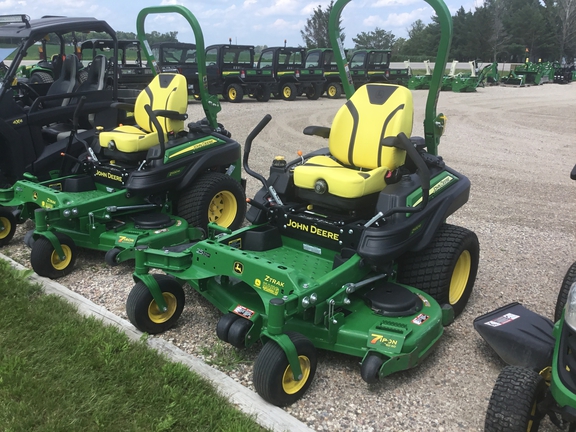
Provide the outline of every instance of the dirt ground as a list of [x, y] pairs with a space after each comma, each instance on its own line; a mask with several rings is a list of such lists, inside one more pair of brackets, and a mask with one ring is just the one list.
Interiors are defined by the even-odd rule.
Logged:
[[[473, 329], [473, 318], [515, 300], [541, 314], [552, 317], [558, 291], [566, 270], [576, 258], [575, 236], [576, 184], [568, 175], [576, 162], [576, 82], [565, 86], [553, 84], [523, 88], [486, 87], [472, 93], [441, 92], [437, 109], [448, 116], [448, 126], [438, 150], [448, 165], [470, 178], [472, 185], [470, 201], [447, 221], [473, 230], [478, 235], [481, 249], [479, 270], [474, 291], [463, 314], [447, 329], [437, 349], [418, 367], [386, 378], [378, 384], [369, 386], [361, 380], [358, 359], [321, 351], [316, 376], [308, 394], [286, 410], [316, 430], [345, 431], [478, 431], [483, 429], [485, 412], [494, 382], [503, 364]], [[307, 152], [327, 145], [321, 138], [304, 136], [301, 131], [308, 125], [328, 126], [344, 99], [311, 101], [300, 98], [293, 102], [277, 100], [261, 103], [248, 99], [238, 105], [223, 102], [219, 120], [242, 144], [250, 131], [266, 113], [272, 114], [272, 121], [254, 142], [249, 166], [266, 175], [272, 158], [277, 155], [296, 158], [298, 149]], [[124, 303], [131, 286], [131, 266], [127, 264], [111, 269], [103, 265], [103, 253], [81, 252], [76, 271], [60, 282], [125, 318]], [[191, 354], [210, 360], [218, 345], [214, 330], [218, 317], [212, 306], [188, 290], [187, 306], [178, 326], [163, 336]], [[251, 388], [251, 363], [260, 348], [253, 348], [245, 354], [244, 360], [228, 371], [231, 376]], [[414, 135], [421, 135], [426, 91], [414, 91], [415, 118]], [[23, 230], [18, 231], [14, 244], [1, 251], [28, 265], [26, 252], [20, 241]], [[193, 103], [189, 108], [190, 121], [203, 117], [199, 103]], [[247, 195], [252, 197], [260, 185], [249, 177]], [[553, 431], [553, 427], [547, 420], [540, 430]]]

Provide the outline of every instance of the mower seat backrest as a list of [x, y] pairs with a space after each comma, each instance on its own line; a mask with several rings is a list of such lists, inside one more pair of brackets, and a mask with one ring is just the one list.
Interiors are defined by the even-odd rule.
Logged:
[[[73, 92], [76, 86], [76, 77], [78, 61], [76, 56], [72, 54], [73, 55], [67, 55], [62, 65], [60, 76], [52, 84], [48, 90], [46, 96], [50, 96], [64, 94]], [[64, 99], [49, 100], [43, 102], [44, 107], [67, 106], [70, 100], [68, 97]]]
[[76, 91], [80, 92], [95, 91], [104, 89], [106, 71], [107, 63], [107, 58], [103, 55], [98, 55], [94, 57], [94, 58], [88, 70], [88, 75], [86, 80], [79, 85]]
[[401, 131], [409, 137], [412, 131], [413, 115], [413, 104], [411, 91], [403, 86], [373, 83], [361, 86], [344, 106], [340, 108], [333, 121], [329, 136], [329, 148], [330, 156], [315, 156], [294, 169], [294, 181], [296, 187], [315, 191], [315, 186], [320, 179], [328, 185], [327, 193], [344, 198], [359, 198], [382, 190], [385, 186], [385, 174], [404, 164], [406, 155], [404, 150], [381, 145], [385, 137], [396, 137]]
[[[186, 114], [188, 103], [187, 80], [182, 74], [163, 73], [156, 76], [145, 89], [141, 91], [136, 100], [134, 111], [134, 116], [137, 126], [121, 126], [109, 132], [100, 133], [100, 144], [102, 148], [127, 153], [133, 153], [145, 151], [160, 143], [158, 133], [152, 123], [151, 119], [145, 109], [146, 104], [151, 106], [152, 110], [171, 110], [182, 114]], [[184, 121], [171, 119], [159, 116], [158, 120], [163, 130], [165, 141], [169, 132], [177, 133], [184, 130]]]

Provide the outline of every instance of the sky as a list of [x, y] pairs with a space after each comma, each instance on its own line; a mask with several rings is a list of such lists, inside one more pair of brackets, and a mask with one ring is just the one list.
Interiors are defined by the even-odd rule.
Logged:
[[[117, 31], [135, 31], [138, 12], [144, 7], [174, 4], [182, 5], [191, 10], [201, 26], [206, 46], [219, 43], [228, 43], [229, 39], [235, 44], [282, 46], [285, 39], [288, 46], [304, 46], [300, 31], [304, 29], [307, 19], [311, 17], [314, 9], [320, 6], [325, 10], [330, 0], [135, 0], [63, 0], [48, 2], [40, 2], [36, 0], [0, 0], [0, 14], [27, 14], [33, 19], [44, 15], [89, 16], [105, 20]], [[344, 47], [353, 47], [352, 38], [360, 33], [373, 31], [377, 27], [391, 32], [397, 37], [407, 37], [407, 30], [414, 21], [420, 19], [425, 23], [429, 23], [434, 10], [423, 0], [351, 0], [343, 10], [341, 17], [345, 36]], [[177, 31], [180, 42], [194, 42], [194, 36], [186, 20], [175, 14], [151, 15], [146, 19], [145, 28], [147, 32], [156, 31], [162, 32]], [[473, 11], [482, 0], [444, 0], [452, 15], [462, 6], [467, 11]]]

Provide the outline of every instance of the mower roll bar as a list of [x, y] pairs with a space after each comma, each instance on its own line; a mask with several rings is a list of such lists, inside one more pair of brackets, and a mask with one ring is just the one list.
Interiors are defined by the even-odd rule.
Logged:
[[196, 18], [189, 9], [179, 5], [160, 6], [146, 7], [139, 12], [136, 25], [137, 29], [137, 36], [142, 46], [148, 65], [156, 76], [159, 72], [159, 67], [157, 62], [153, 55], [152, 51], [145, 34], [144, 23], [146, 16], [151, 14], [176, 13], [180, 15], [187, 20], [193, 30], [196, 46], [196, 53], [198, 73], [198, 84], [200, 97], [205, 114], [211, 128], [215, 131], [218, 127], [217, 118], [217, 114], [221, 109], [217, 95], [210, 95], [208, 90], [207, 73], [205, 57], [205, 46], [203, 34], [200, 26]]
[[[443, 0], [424, 0], [436, 11], [441, 29], [441, 36], [427, 100], [425, 112], [424, 129], [425, 140], [428, 153], [437, 155], [437, 147], [443, 131], [444, 123], [443, 116], [436, 113], [436, 107], [438, 98], [451, 44], [453, 24], [451, 15]], [[338, 28], [342, 9], [352, 0], [337, 0], [332, 7], [329, 19], [329, 32], [330, 42], [335, 54], [335, 58], [345, 93], [348, 100], [355, 92], [349, 66]]]

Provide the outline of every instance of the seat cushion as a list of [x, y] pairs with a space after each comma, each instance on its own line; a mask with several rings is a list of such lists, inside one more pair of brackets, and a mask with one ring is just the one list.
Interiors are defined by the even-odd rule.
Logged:
[[385, 186], [385, 175], [387, 171], [387, 167], [379, 167], [372, 170], [362, 171], [355, 169], [351, 169], [343, 166], [333, 159], [327, 156], [315, 156], [310, 159], [303, 165], [296, 167], [294, 171], [294, 183], [296, 187], [313, 190], [318, 180], [324, 180], [328, 186], [328, 193], [345, 198], [357, 198], [381, 191]]
[[[127, 153], [133, 153], [147, 150], [155, 145], [159, 144], [159, 140], [157, 132], [146, 132], [137, 127], [129, 125], [124, 125], [116, 128], [112, 131], [106, 132], [101, 132], [99, 137], [100, 145], [104, 148], [114, 148], [119, 151]], [[114, 146], [109, 146], [110, 142], [114, 142]]]

